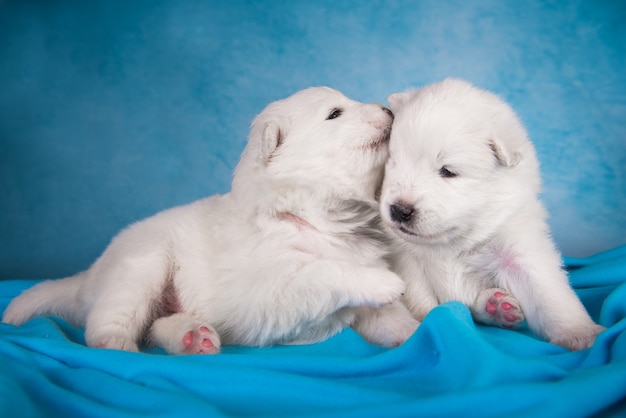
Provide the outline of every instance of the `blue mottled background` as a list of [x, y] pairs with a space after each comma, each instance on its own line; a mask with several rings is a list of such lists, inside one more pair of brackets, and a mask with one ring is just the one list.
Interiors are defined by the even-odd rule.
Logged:
[[518, 110], [536, 145], [543, 169], [544, 195], [555, 239], [566, 256], [584, 256], [626, 243], [626, 2], [605, 0], [543, 1], [357, 1], [164, 1], [0, 0], [0, 278], [60, 277], [88, 267], [122, 227], [168, 207], [229, 190], [232, 170], [245, 143], [250, 120], [268, 103], [311, 85], [329, 85], [358, 100], [383, 102], [388, 93], [454, 76], [462, 77], [501, 95]]

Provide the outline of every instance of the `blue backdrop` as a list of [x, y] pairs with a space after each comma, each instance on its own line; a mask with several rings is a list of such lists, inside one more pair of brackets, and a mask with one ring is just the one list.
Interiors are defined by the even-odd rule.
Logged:
[[163, 209], [229, 189], [232, 170], [245, 143], [250, 121], [267, 103], [312, 85], [331, 85], [357, 100], [383, 102], [389, 93], [453, 76], [465, 78], [504, 97], [519, 113], [535, 142], [543, 170], [545, 202], [552, 216], [550, 222], [557, 243], [567, 256], [583, 256], [626, 243], [626, 2], [609, 0], [541, 1], [325, 1], [138, 1], [0, 0], [0, 278], [60, 277], [88, 267], [123, 226]]

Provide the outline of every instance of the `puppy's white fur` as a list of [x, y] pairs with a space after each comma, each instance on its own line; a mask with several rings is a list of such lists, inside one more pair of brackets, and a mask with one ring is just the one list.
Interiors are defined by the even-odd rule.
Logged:
[[501, 288], [510, 293], [518, 300], [529, 326], [534, 332], [556, 344], [575, 350], [589, 347], [603, 328], [593, 322], [571, 288], [546, 224], [546, 212], [538, 199], [540, 176], [534, 149], [523, 126], [510, 106], [491, 93], [481, 90], [462, 80], [448, 79], [420, 89], [393, 94], [387, 98], [395, 115], [390, 144], [390, 157], [387, 163], [381, 198], [381, 212], [384, 223], [396, 238], [393, 267], [407, 282], [405, 301], [415, 317], [421, 320], [432, 308], [445, 301], [458, 300], [471, 307], [476, 318], [483, 317], [488, 289]]
[[231, 192], [161, 212], [122, 231], [88, 270], [70, 278], [43, 282], [14, 299], [5, 312], [2, 321], [19, 325], [35, 315], [54, 314], [86, 327], [87, 345], [135, 351], [143, 339], [172, 353], [219, 353], [220, 344], [260, 345], [308, 343], [323, 340], [350, 324], [373, 343], [392, 346], [403, 342], [419, 324], [397, 300], [404, 290], [404, 282], [389, 270], [384, 258], [386, 250], [377, 233], [378, 210], [374, 198], [388, 153], [388, 137], [392, 119], [391, 112], [381, 105], [357, 103], [331, 88], [310, 88], [271, 104], [253, 121], [249, 141], [236, 169]]

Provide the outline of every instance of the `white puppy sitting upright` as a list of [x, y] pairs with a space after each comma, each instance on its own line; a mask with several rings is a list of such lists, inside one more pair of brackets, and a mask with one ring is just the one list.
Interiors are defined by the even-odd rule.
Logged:
[[351, 324], [371, 342], [390, 346], [400, 344], [418, 325], [401, 303], [394, 303], [378, 311], [371, 308], [390, 304], [401, 296], [405, 283], [389, 270], [383, 258], [386, 251], [375, 235], [378, 210], [373, 196], [381, 181], [392, 117], [391, 112], [381, 105], [358, 103], [329, 88], [311, 88], [271, 104], [253, 121], [249, 141], [236, 169], [231, 192], [162, 212], [122, 231], [89, 269], [70, 278], [44, 282], [20, 294], [6, 310], [2, 321], [19, 325], [35, 315], [53, 314], [85, 326], [88, 346], [136, 351], [143, 340], [173, 353], [218, 353], [221, 343], [246, 345], [293, 344], [321, 341]]
[[545, 222], [546, 213], [538, 198], [540, 178], [535, 151], [514, 111], [496, 96], [457, 79], [448, 79], [421, 89], [389, 95], [388, 99], [395, 116], [390, 143], [390, 157], [387, 163], [381, 199], [381, 212], [384, 222], [396, 237], [393, 267], [407, 282], [405, 302], [416, 318], [421, 320], [432, 308], [445, 301], [458, 300], [470, 307], [474, 317], [480, 322], [514, 328], [525, 316], [530, 329], [553, 343], [575, 350], [589, 347], [603, 328], [593, 322], [570, 286]]

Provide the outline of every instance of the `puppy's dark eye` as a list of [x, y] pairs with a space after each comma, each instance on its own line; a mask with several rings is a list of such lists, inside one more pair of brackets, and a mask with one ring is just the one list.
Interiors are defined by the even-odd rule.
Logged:
[[442, 166], [439, 171], [439, 175], [444, 178], [453, 178], [458, 176], [458, 174], [451, 171], [445, 166]]
[[342, 114], [343, 111], [340, 109], [334, 108], [328, 116], [327, 119], [328, 120], [334, 119], [338, 117]]

